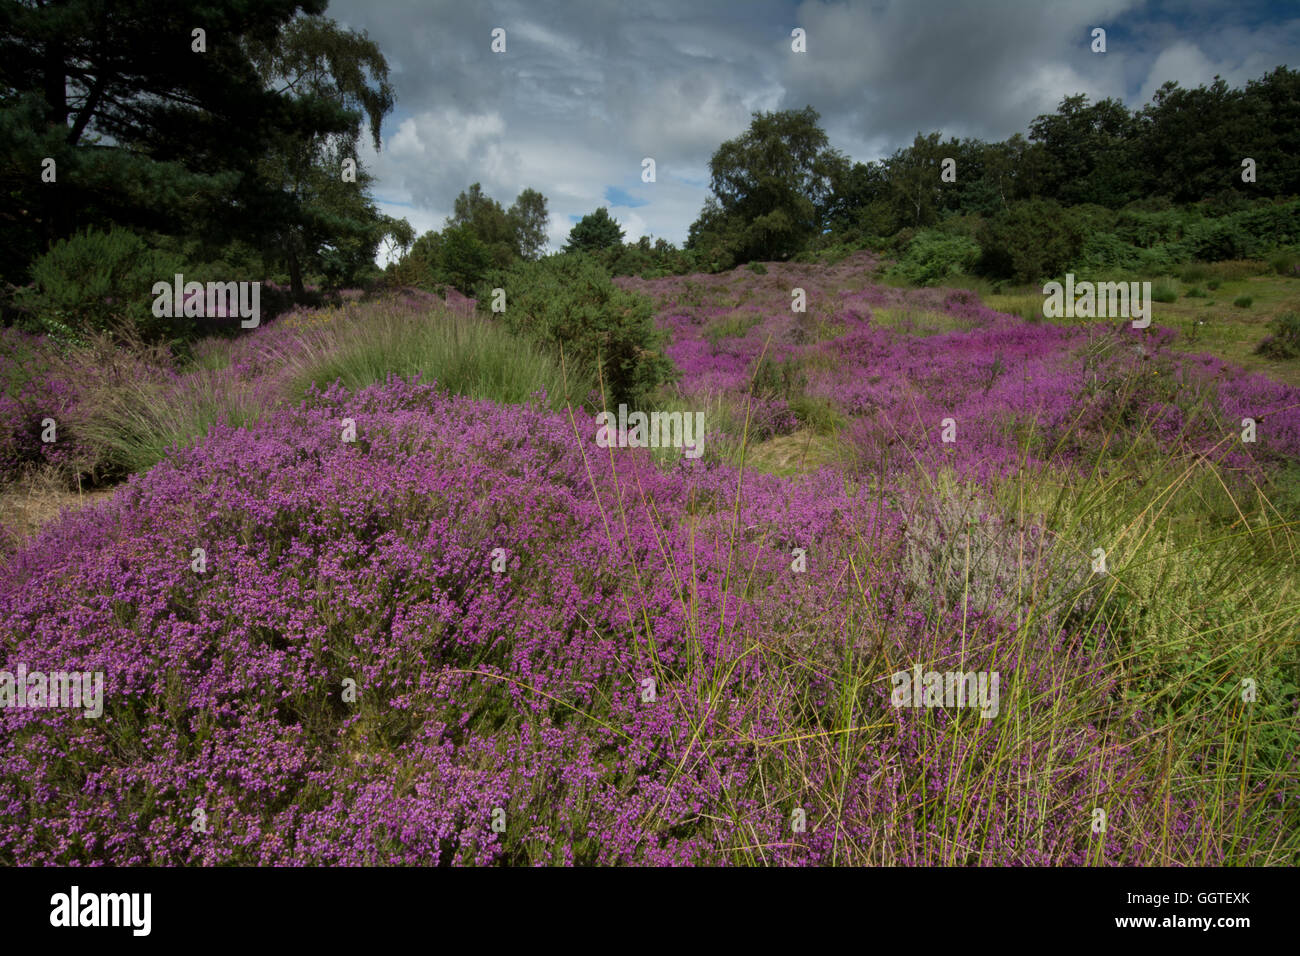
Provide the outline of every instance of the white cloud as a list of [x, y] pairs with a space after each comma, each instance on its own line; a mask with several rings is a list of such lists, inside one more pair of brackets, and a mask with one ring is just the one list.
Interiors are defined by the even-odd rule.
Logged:
[[[1154, 9], [1143, 0], [847, 0], [744, 0], [706, 5], [695, 0], [660, 0], [648, 5], [596, 5], [587, 0], [556, 0], [542, 8], [515, 0], [332, 0], [328, 15], [370, 34], [390, 60], [399, 111], [390, 121], [384, 152], [365, 161], [377, 179], [375, 191], [421, 229], [438, 227], [456, 195], [475, 181], [506, 206], [525, 186], [538, 189], [549, 198], [553, 247], [566, 239], [572, 215], [583, 216], [602, 204], [611, 185], [650, 201], [645, 206], [615, 208], [629, 235], [650, 234], [682, 243], [707, 194], [708, 160], [719, 144], [745, 130], [753, 111], [814, 106], [832, 143], [860, 161], [887, 155], [921, 131], [996, 140], [1025, 130], [1036, 114], [1053, 111], [1063, 96], [1116, 97], [1136, 107], [1166, 78], [1194, 86], [1220, 73], [1234, 85], [1299, 57], [1300, 21], [1244, 13], [1252, 0], [1198, 0], [1176, 14]], [[1090, 29], [1099, 25], [1109, 29], [1107, 54], [1090, 52]], [[489, 47], [494, 26], [508, 29], [508, 53], [494, 56]], [[657, 183], [639, 183], [643, 156], [657, 161]], [[790, 29], [806, 29], [808, 53], [790, 51]]]

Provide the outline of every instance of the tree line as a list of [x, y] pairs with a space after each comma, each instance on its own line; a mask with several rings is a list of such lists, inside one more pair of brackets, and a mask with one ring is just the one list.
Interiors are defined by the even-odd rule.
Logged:
[[[1089, 205], [1117, 211], [1135, 203], [1170, 206], [1215, 201], [1229, 208], [1243, 201], [1300, 196], [1300, 72], [1282, 66], [1236, 89], [1220, 78], [1191, 90], [1167, 81], [1141, 109], [1131, 110], [1114, 98], [1091, 103], [1086, 95], [1065, 96], [1054, 113], [1037, 116], [1026, 131], [999, 142], [918, 133], [912, 143], [880, 161], [854, 162], [830, 144], [814, 109], [755, 113], [748, 131], [722, 144], [710, 159], [711, 194], [690, 230], [687, 248], [718, 269], [749, 260], [785, 259], [819, 243], [860, 241], [931, 227], [954, 216], [993, 219], [1011, 213], [1017, 203], [1036, 201], [1068, 207]], [[951, 182], [941, 176], [945, 159], [953, 160]], [[1250, 176], [1242, 177], [1246, 159], [1252, 160]]]

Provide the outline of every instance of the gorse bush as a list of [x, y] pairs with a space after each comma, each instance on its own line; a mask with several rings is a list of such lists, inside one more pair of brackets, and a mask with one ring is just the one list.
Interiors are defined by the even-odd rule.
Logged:
[[674, 377], [674, 367], [660, 351], [667, 338], [654, 324], [652, 303], [647, 298], [617, 287], [595, 260], [583, 255], [563, 254], [518, 264], [508, 270], [495, 273], [478, 288], [478, 307], [488, 313], [494, 298], [493, 288], [501, 288], [505, 295], [505, 308], [500, 317], [512, 332], [556, 350], [567, 364], [602, 380], [606, 398], [611, 402], [633, 404], [645, 398], [652, 390]]
[[185, 271], [174, 259], [149, 247], [142, 238], [127, 230], [116, 229], [106, 232], [90, 230], [54, 244], [49, 251], [35, 260], [31, 268], [32, 286], [19, 291], [18, 305], [29, 311], [36, 330], [66, 342], [80, 342], [93, 333], [123, 334], [151, 341], [168, 341], [196, 331], [195, 321], [181, 318], [158, 318], [153, 315], [153, 285], [160, 281], [172, 283], [175, 273]]

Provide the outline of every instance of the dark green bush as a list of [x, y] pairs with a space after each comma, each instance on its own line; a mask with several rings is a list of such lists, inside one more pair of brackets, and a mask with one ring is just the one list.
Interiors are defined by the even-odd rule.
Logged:
[[1164, 303], [1171, 303], [1176, 301], [1177, 297], [1177, 290], [1172, 284], [1165, 282], [1158, 282], [1153, 285], [1151, 297], [1154, 301]]
[[1110, 232], [1089, 233], [1085, 238], [1079, 257], [1073, 264], [1075, 273], [1086, 274], [1112, 273], [1119, 271], [1141, 271], [1143, 267], [1143, 258], [1139, 249]]
[[995, 278], [1009, 279], [1019, 283], [1034, 283], [1046, 277], [1062, 274], [1081, 252], [1085, 237], [1079, 221], [1068, 215], [1058, 203], [1050, 200], [1031, 200], [1012, 204], [1008, 209], [983, 223], [979, 231], [978, 241], [981, 252], [978, 267], [982, 273]]
[[653, 307], [649, 298], [618, 288], [597, 261], [583, 254], [556, 254], [533, 262], [521, 261], [509, 269], [492, 273], [476, 290], [480, 309], [489, 310], [494, 297], [492, 290], [500, 287], [505, 293], [504, 322], [511, 331], [561, 351], [566, 362], [601, 373], [608, 402], [634, 405], [660, 384], [674, 379], [677, 371], [661, 351], [667, 335], [656, 327], [652, 317]]
[[1239, 308], [1250, 308], [1254, 302], [1251, 296], [1240, 296], [1234, 300], [1233, 305]]
[[[19, 291], [16, 303], [29, 314], [32, 328], [63, 342], [79, 343], [92, 333], [133, 334], [148, 342], [167, 342], [184, 337], [188, 326], [183, 318], [154, 317], [152, 287], [161, 280], [171, 284], [176, 273], [186, 273], [177, 260], [149, 246], [141, 237], [122, 228], [106, 232], [90, 230], [59, 241], [31, 264], [32, 285]], [[186, 280], [201, 278], [186, 274]]]
[[1279, 275], [1295, 277], [1300, 274], [1300, 254], [1289, 251], [1282, 251], [1271, 257], [1269, 263], [1272, 269]]
[[698, 270], [695, 252], [680, 249], [663, 239], [658, 239], [651, 243], [648, 237], [642, 237], [635, 243], [623, 243], [589, 254], [612, 275], [633, 275], [649, 279], [675, 275], [683, 275]]

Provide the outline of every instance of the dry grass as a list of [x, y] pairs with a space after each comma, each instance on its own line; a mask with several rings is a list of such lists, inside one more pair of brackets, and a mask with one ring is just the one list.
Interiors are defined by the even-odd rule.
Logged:
[[747, 467], [774, 474], [786, 476], [816, 470], [826, 465], [843, 464], [849, 457], [848, 448], [831, 436], [817, 434], [807, 429], [802, 429], [794, 433], [775, 437], [763, 442], [756, 443], [749, 448], [746, 457]]
[[70, 492], [63, 484], [64, 480], [55, 469], [49, 467], [34, 471], [26, 477], [0, 486], [0, 563], [11, 550], [62, 514], [66, 510], [76, 510], [111, 496], [114, 488]]

